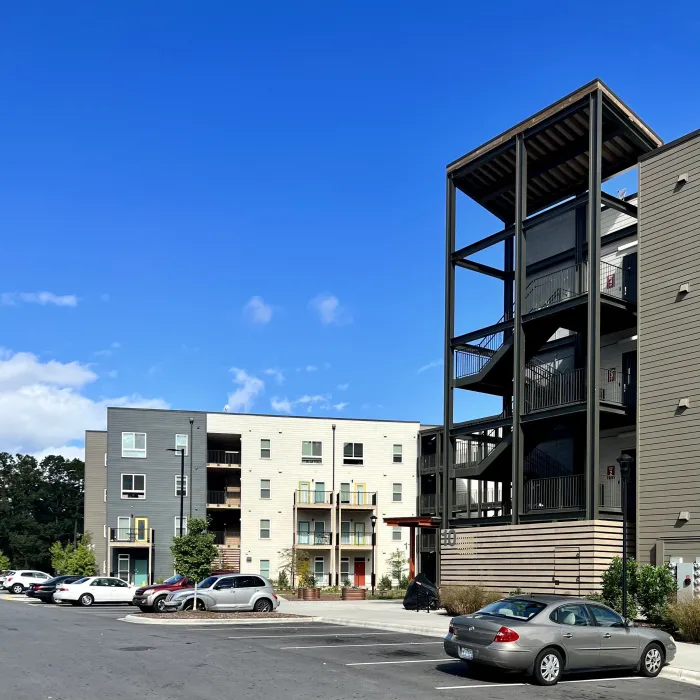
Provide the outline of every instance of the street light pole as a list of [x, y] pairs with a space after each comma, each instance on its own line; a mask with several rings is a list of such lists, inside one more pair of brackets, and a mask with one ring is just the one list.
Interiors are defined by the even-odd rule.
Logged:
[[171, 451], [176, 453], [179, 452], [181, 456], [180, 493], [180, 515], [179, 536], [182, 537], [183, 533], [184, 507], [184, 489], [185, 467], [185, 448], [167, 448], [167, 451]]
[[370, 518], [372, 529], [372, 558], [371, 581], [372, 594], [374, 597], [375, 591], [375, 560], [376, 538], [376, 534], [375, 530], [376, 526], [377, 517], [374, 513]]
[[189, 457], [189, 471], [188, 488], [189, 510], [189, 518], [192, 519], [193, 498], [192, 496], [193, 482], [193, 428], [194, 418], [190, 417], [189, 419], [190, 429], [190, 437], [188, 445]]
[[621, 503], [623, 524], [622, 531], [623, 542], [622, 545], [622, 615], [624, 620], [627, 621], [627, 491], [631, 468], [635, 458], [624, 452], [617, 460], [620, 466], [621, 488]]

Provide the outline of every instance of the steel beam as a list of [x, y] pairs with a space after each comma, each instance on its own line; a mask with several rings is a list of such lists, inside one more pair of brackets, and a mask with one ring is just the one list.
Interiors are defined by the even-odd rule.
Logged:
[[453, 259], [456, 237], [456, 188], [453, 178], [448, 175], [447, 179], [446, 200], [445, 310], [444, 337], [444, 458], [444, 504], [442, 516], [443, 528], [447, 528], [452, 514], [453, 496], [452, 481], [454, 446], [454, 440], [451, 436], [451, 431], [453, 426], [454, 356], [452, 345], [452, 339], [454, 334], [455, 276], [455, 268]]
[[452, 256], [453, 261], [461, 260], [492, 246], [514, 235], [514, 227], [510, 226], [505, 229], [473, 243], [454, 252]]
[[590, 520], [597, 519], [599, 514], [599, 453], [600, 419], [599, 385], [600, 365], [600, 233], [601, 211], [602, 149], [602, 94], [599, 89], [590, 94], [589, 129], [589, 191], [586, 227], [588, 250], [588, 306], [586, 367], [587, 385], [586, 440], [586, 517]]
[[638, 207], [626, 201], [622, 200], [607, 193], [601, 191], [601, 198], [602, 204], [636, 219], [638, 218]]
[[462, 268], [504, 280], [509, 276], [507, 272], [498, 269], [484, 264], [466, 260], [458, 260], [453, 263]]
[[523, 316], [526, 284], [526, 236], [524, 224], [527, 214], [527, 152], [524, 138], [521, 133], [516, 139], [515, 206], [515, 290], [515, 308], [513, 332], [514, 337], [513, 394], [513, 437], [512, 460], [512, 523], [517, 524], [523, 508], [524, 450], [524, 436], [521, 423], [521, 417], [524, 410], [525, 368], [525, 338], [522, 320]]
[[471, 332], [451, 339], [452, 348], [457, 348], [467, 344], [472, 341], [480, 338], [484, 338], [490, 335], [510, 329], [513, 325], [513, 321], [509, 319]]

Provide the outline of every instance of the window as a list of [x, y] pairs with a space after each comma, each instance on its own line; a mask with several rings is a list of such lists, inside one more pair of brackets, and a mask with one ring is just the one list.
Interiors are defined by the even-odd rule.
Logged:
[[143, 474], [121, 474], [121, 499], [145, 499], [146, 495], [146, 476]]
[[146, 433], [126, 432], [122, 432], [122, 458], [146, 458]]
[[351, 544], [351, 523], [348, 521], [341, 521], [341, 544]]
[[392, 540], [395, 541], [401, 541], [402, 539], [402, 528], [400, 527], [393, 527], [392, 530]]
[[302, 457], [301, 459], [302, 463], [322, 463], [322, 442], [318, 441], [302, 441]]
[[261, 439], [261, 458], [266, 459], [270, 459], [271, 455], [271, 439]]
[[341, 584], [344, 585], [346, 581], [350, 582], [349, 571], [349, 558], [343, 557], [341, 560], [340, 572]]
[[106, 504], [107, 500], [107, 490], [105, 487], [103, 494], [103, 500]]
[[[188, 434], [176, 434], [175, 439], [175, 446], [176, 450], [184, 450], [185, 455], [189, 454], [188, 453]], [[176, 453], [180, 458], [181, 452]]]
[[260, 519], [260, 539], [270, 539], [270, 519]]
[[107, 452], [105, 452], [104, 455], [104, 466], [107, 467]]
[[270, 485], [271, 483], [269, 479], [260, 479], [260, 499], [270, 499], [271, 495], [271, 489]]
[[487, 605], [480, 610], [473, 614], [476, 616], [485, 615], [492, 617], [501, 617], [507, 619], [529, 620], [534, 617], [540, 612], [548, 606], [546, 604], [530, 600], [512, 599], [493, 602]]
[[232, 577], [219, 579], [217, 583], [213, 586], [215, 590], [230, 589], [234, 588], [234, 579]]
[[363, 443], [344, 443], [343, 464], [348, 465], [363, 465]]
[[[181, 494], [181, 476], [176, 474], [175, 479], [175, 496], [180, 498]], [[182, 493], [183, 498], [188, 496], [188, 477], [186, 474], [184, 477], [184, 493]]]
[[557, 624], [569, 626], [587, 626], [591, 625], [589, 615], [584, 605], [572, 604], [559, 607], [550, 615], [550, 619]]
[[325, 486], [325, 482], [315, 482], [314, 503], [318, 504], [322, 504], [326, 502]]
[[254, 588], [263, 587], [266, 585], [263, 580], [256, 576], [238, 576], [235, 580], [234, 588]]
[[624, 627], [623, 618], [616, 613], [608, 609], [592, 605], [588, 607], [591, 611], [597, 625], [604, 627]]
[[393, 463], [402, 463], [403, 460], [402, 455], [402, 444], [393, 444]]
[[393, 485], [392, 498], [393, 502], [402, 502], [402, 483], [394, 483]]
[[319, 586], [324, 584], [324, 557], [315, 557], [314, 562], [314, 573], [315, 585]]
[[117, 540], [122, 541], [128, 541], [130, 538], [130, 527], [131, 521], [130, 517], [126, 516], [120, 517], [117, 518]]
[[[176, 516], [174, 519], [174, 536], [180, 536], [180, 517]], [[188, 534], [188, 519], [185, 515], [182, 520], [182, 524], [183, 536]]]
[[260, 560], [259, 571], [260, 575], [269, 580], [270, 574], [270, 560]]
[[350, 504], [350, 483], [341, 483], [340, 488], [340, 499], [342, 504]]

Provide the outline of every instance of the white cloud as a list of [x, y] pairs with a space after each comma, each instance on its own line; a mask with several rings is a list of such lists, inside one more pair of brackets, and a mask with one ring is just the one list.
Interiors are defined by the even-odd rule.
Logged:
[[305, 406], [307, 407], [307, 412], [312, 412], [315, 407], [325, 410], [331, 408], [330, 401], [331, 397], [329, 394], [317, 395], [310, 395], [306, 394], [292, 401], [286, 397], [282, 398], [274, 396], [271, 400], [271, 406], [273, 410], [285, 413], [292, 413], [295, 407], [300, 409]]
[[340, 304], [338, 297], [327, 293], [323, 293], [312, 299], [309, 303], [309, 307], [316, 311], [322, 324], [327, 325], [346, 325], [352, 322], [352, 318], [346, 307]]
[[246, 304], [244, 307], [244, 311], [252, 322], [258, 324], [266, 324], [271, 321], [273, 312], [272, 306], [266, 304], [260, 296], [253, 296]]
[[341, 411], [349, 405], [348, 402], [340, 402], [338, 403], [333, 405], [333, 406], [336, 410]]
[[78, 298], [74, 295], [57, 295], [52, 292], [41, 291], [43, 292], [10, 292], [0, 293], [0, 305], [7, 306], [13, 306], [20, 303], [44, 305], [52, 304], [50, 305], [73, 307], [77, 306]]
[[228, 395], [228, 404], [232, 412], [245, 412], [249, 411], [257, 395], [263, 391], [264, 387], [264, 382], [259, 378], [248, 374], [245, 370], [235, 367], [230, 370], [234, 375], [234, 383], [240, 385], [236, 390]]
[[94, 356], [104, 357], [108, 357], [112, 355], [114, 350], [120, 348], [121, 344], [118, 342], [112, 342], [109, 349], [102, 349], [94, 352]]
[[7, 350], [0, 350], [0, 451], [9, 450], [33, 454], [57, 449], [74, 450], [70, 443], [83, 440], [85, 429], [104, 429], [106, 425], [106, 410], [108, 406], [168, 408], [168, 404], [161, 399], [149, 399], [136, 395], [94, 399], [85, 396], [81, 391], [98, 378], [90, 368], [77, 362], [62, 363], [53, 359], [43, 363], [32, 353], [13, 353]]
[[327, 403], [331, 397], [328, 395], [310, 395], [306, 394], [297, 399], [294, 403], [305, 404]]
[[292, 412], [292, 403], [286, 398], [282, 399], [274, 396], [271, 400], [271, 404], [272, 410], [279, 412], [288, 414]]
[[281, 385], [284, 383], [285, 379], [283, 371], [275, 368], [269, 368], [264, 370], [264, 374], [274, 377], [277, 384]]
[[421, 373], [430, 369], [443, 365], [443, 359], [438, 359], [430, 362], [420, 367], [417, 371], [417, 373]]
[[46, 457], [52, 455], [60, 455], [67, 459], [77, 459], [84, 460], [84, 446], [82, 447], [71, 445], [65, 445], [61, 447], [48, 447], [32, 454], [39, 462]]
[[349, 387], [349, 383], [341, 383], [343, 384], [339, 384], [337, 387], [338, 390], [343, 391], [347, 390]]

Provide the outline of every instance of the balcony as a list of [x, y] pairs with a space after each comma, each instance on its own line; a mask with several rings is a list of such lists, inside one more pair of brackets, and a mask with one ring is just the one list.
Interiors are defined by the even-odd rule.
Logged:
[[340, 538], [340, 542], [341, 546], [349, 548], [362, 549], [366, 548], [371, 550], [372, 542], [372, 535], [363, 533], [349, 533], [341, 533]]
[[424, 553], [427, 552], [437, 552], [437, 537], [435, 532], [421, 532], [420, 537], [420, 551]]
[[224, 490], [207, 490], [207, 508], [212, 509], [226, 509], [224, 508], [240, 509], [241, 505], [241, 493], [240, 486], [235, 487], [228, 487]]
[[478, 434], [457, 440], [454, 455], [454, 476], [461, 478], [482, 478], [490, 480], [500, 480], [509, 475], [511, 468], [512, 435], [509, 433], [502, 437], [494, 431], [488, 431], [488, 434]]
[[153, 529], [151, 529], [114, 528], [109, 528], [109, 541], [115, 545], [130, 546], [148, 546], [154, 542], [154, 534]]
[[622, 498], [621, 500], [622, 490], [620, 482], [614, 478], [607, 478], [599, 486], [599, 505], [602, 510], [621, 512], [622, 508]]
[[214, 535], [214, 545], [221, 547], [240, 547], [240, 532], [222, 531], [210, 531], [209, 532]]
[[297, 508], [331, 508], [333, 505], [333, 492], [329, 491], [305, 490], [295, 490], [294, 502]]
[[207, 466], [213, 468], [231, 468], [240, 469], [241, 465], [241, 451], [225, 450], [207, 450]]
[[431, 515], [437, 513], [437, 498], [436, 494], [422, 494], [420, 497], [420, 515]]
[[376, 507], [377, 501], [377, 492], [348, 492], [340, 491], [340, 507], [343, 509], [372, 510]]
[[467, 513], [470, 518], [472, 513], [481, 514], [485, 517], [494, 517], [488, 515], [488, 511], [492, 511], [494, 515], [507, 515], [510, 511], [510, 503], [504, 499], [497, 488], [487, 488], [489, 489], [478, 490], [475, 495], [470, 491], [456, 493], [455, 500], [455, 511], [458, 513]]
[[438, 467], [437, 458], [437, 454], [422, 455], [419, 457], [418, 470], [419, 475], [425, 475], [436, 474]]
[[585, 480], [584, 475], [572, 475], [528, 480], [524, 486], [524, 512], [539, 511], [553, 511], [580, 510], [585, 507]]
[[297, 546], [303, 548], [324, 547], [328, 547], [332, 546], [332, 533], [328, 532], [315, 532], [301, 531], [297, 533]]

